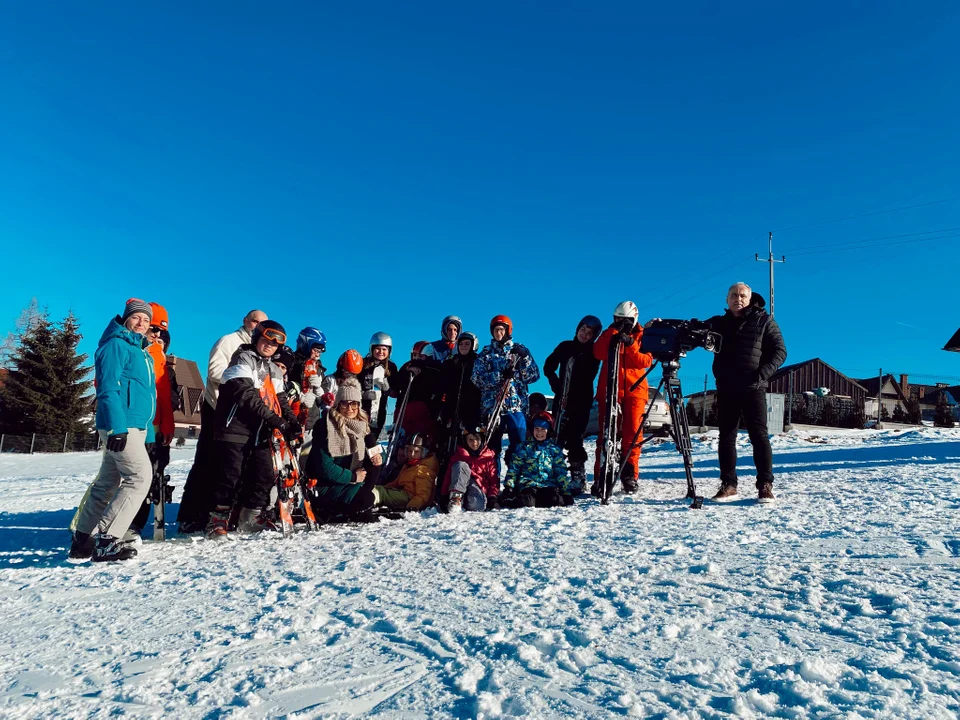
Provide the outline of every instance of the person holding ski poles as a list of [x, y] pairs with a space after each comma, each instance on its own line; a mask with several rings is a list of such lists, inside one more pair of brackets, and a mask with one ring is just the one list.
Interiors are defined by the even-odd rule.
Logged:
[[372, 433], [379, 438], [387, 419], [387, 404], [392, 382], [398, 373], [398, 368], [390, 359], [392, 348], [392, 337], [384, 332], [377, 332], [370, 339], [369, 352], [363, 361], [363, 368], [358, 378], [363, 392], [362, 409], [368, 415]]
[[769, 503], [775, 501], [772, 489], [774, 480], [772, 453], [767, 426], [766, 390], [768, 378], [776, 372], [786, 359], [787, 353], [779, 326], [764, 309], [765, 300], [740, 281], [728, 289], [726, 312], [707, 321], [713, 331], [722, 335], [721, 349], [713, 358], [713, 372], [716, 380], [719, 435], [718, 453], [721, 485], [713, 500], [722, 502], [735, 499], [738, 491], [736, 440], [741, 417], [749, 433], [757, 475], [758, 502]]
[[462, 320], [457, 316], [451, 315], [444, 318], [441, 325], [441, 338], [427, 345], [422, 354], [438, 363], [442, 363], [457, 353], [457, 340], [462, 330]]
[[486, 418], [489, 444], [499, 459], [504, 430], [508, 433], [509, 443], [505, 458], [508, 466], [516, 449], [526, 438], [526, 412], [529, 392], [528, 386], [540, 379], [540, 369], [527, 348], [513, 341], [513, 328], [511, 319], [504, 315], [497, 315], [490, 321], [491, 342], [483, 348], [475, 363], [472, 376], [473, 383], [481, 390], [481, 413]]
[[226, 539], [234, 506], [240, 506], [237, 530], [246, 533], [255, 533], [271, 527], [268, 518], [263, 511], [269, 504], [270, 491], [277, 478], [272, 445], [273, 431], [280, 431], [291, 445], [302, 437], [302, 429], [297, 418], [290, 409], [285, 393], [283, 374], [272, 359], [286, 340], [285, 330], [277, 321], [265, 320], [254, 329], [250, 343], [239, 346], [230, 365], [223, 374], [217, 406], [215, 440], [215, 474], [211, 497], [211, 509], [206, 530], [207, 537], [214, 540]]
[[583, 441], [595, 393], [595, 382], [601, 363], [594, 355], [594, 345], [602, 329], [602, 323], [596, 316], [588, 315], [581, 319], [577, 326], [574, 339], [562, 341], [547, 358], [544, 364], [544, 372], [555, 395], [552, 415], [556, 420], [556, 443], [566, 451], [571, 475], [571, 494], [578, 495], [586, 489], [586, 473], [585, 466], [588, 456]]
[[[432, 438], [437, 436], [437, 394], [439, 382], [439, 364], [425, 354], [425, 349], [430, 344], [426, 341], [417, 341], [411, 350], [411, 359], [400, 368], [397, 374], [394, 389], [397, 393], [391, 451], [406, 445], [406, 438], [417, 433], [424, 434]], [[388, 466], [394, 458], [388, 457]]]
[[131, 559], [137, 555], [137, 549], [122, 540], [149, 491], [152, 479], [152, 468], [146, 445], [154, 441], [154, 420], [156, 409], [156, 385], [152, 361], [146, 352], [147, 342], [144, 336], [151, 324], [152, 308], [143, 300], [132, 298], [127, 301], [123, 314], [110, 321], [99, 342], [95, 355], [95, 378], [97, 401], [95, 423], [105, 448], [100, 469], [79, 509], [69, 557], [77, 559], [92, 557], [92, 561], [115, 561]]
[[472, 332], [462, 332], [457, 341], [457, 353], [442, 364], [440, 372], [440, 429], [442, 440], [437, 447], [444, 460], [449, 459], [456, 449], [458, 441], [461, 437], [463, 428], [477, 428], [480, 423], [480, 390], [473, 384], [472, 375], [477, 356], [478, 340]]
[[[600, 433], [598, 437], [594, 484], [591, 489], [592, 494], [599, 496], [603, 447], [603, 439], [607, 431], [605, 424], [609, 402], [618, 403], [619, 410], [617, 414], [619, 427], [610, 428], [615, 442], [619, 440], [621, 451], [620, 479], [624, 493], [635, 493], [638, 489], [638, 466], [643, 436], [640, 426], [648, 400], [648, 383], [645, 377], [637, 384], [654, 362], [652, 355], [640, 351], [643, 329], [638, 320], [638, 308], [632, 301], [624, 301], [616, 307], [611, 325], [602, 333], [593, 346], [594, 358], [603, 363], [597, 395], [599, 409]], [[612, 377], [614, 354], [618, 354], [616, 377]]]

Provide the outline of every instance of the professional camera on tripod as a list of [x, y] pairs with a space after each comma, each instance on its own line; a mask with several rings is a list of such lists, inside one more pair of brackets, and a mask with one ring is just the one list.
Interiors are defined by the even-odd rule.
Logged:
[[[641, 341], [641, 350], [654, 356], [654, 363], [629, 390], [633, 392], [659, 363], [663, 374], [656, 391], [665, 390], [671, 419], [671, 433], [677, 449], [683, 458], [687, 484], [687, 498], [692, 500], [691, 509], [702, 508], [703, 497], [697, 495], [692, 470], [692, 446], [687, 416], [684, 410], [682, 389], [678, 374], [681, 359], [690, 351], [700, 347], [715, 354], [721, 350], [722, 336], [710, 330], [707, 324], [699, 320], [653, 319], [645, 326]], [[648, 414], [649, 408], [642, 419], [638, 430], [630, 447], [637, 445]]]

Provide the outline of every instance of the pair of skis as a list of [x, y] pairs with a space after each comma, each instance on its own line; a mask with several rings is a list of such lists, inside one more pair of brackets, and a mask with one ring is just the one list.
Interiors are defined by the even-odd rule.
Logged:
[[612, 494], [619, 470], [620, 460], [618, 448], [619, 427], [621, 422], [621, 412], [619, 396], [619, 381], [622, 346], [619, 332], [611, 337], [606, 366], [606, 384], [607, 394], [602, 437], [597, 439], [600, 445], [599, 464], [599, 476], [594, 482], [599, 483], [596, 494], [602, 504], [607, 504]]
[[169, 446], [155, 446], [156, 456], [153, 460], [153, 474], [151, 488], [148, 497], [149, 501], [154, 507], [154, 527], [153, 540], [163, 542], [166, 538], [165, 524], [166, 520], [165, 506], [172, 501], [174, 487], [170, 483], [170, 475], [164, 473], [169, 462]]
[[279, 431], [274, 431], [271, 441], [276, 475], [277, 505], [278, 516], [282, 533], [286, 537], [294, 533], [295, 516], [302, 517], [309, 530], [316, 530], [318, 526], [313, 509], [305, 495], [304, 481], [296, 452]]
[[[485, 449], [488, 447], [492, 434], [496, 432], [501, 420], [504, 404], [509, 393], [511, 380], [505, 377], [502, 381], [496, 397], [494, 405], [485, 429], [485, 436], [482, 448]], [[514, 370], [518, 361], [519, 356], [512, 353], [508, 355], [505, 369]]]

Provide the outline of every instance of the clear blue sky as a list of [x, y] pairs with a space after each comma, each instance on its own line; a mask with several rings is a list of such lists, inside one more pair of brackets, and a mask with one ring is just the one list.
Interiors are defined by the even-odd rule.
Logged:
[[[0, 331], [8, 330], [34, 295], [58, 318], [73, 308], [82, 321], [87, 352], [129, 295], [167, 305], [175, 354], [204, 362], [210, 346], [252, 307], [262, 308], [292, 334], [309, 323], [327, 332], [331, 355], [365, 344], [378, 329], [393, 334], [402, 360], [415, 340], [437, 338], [442, 316], [455, 312], [485, 341], [490, 316], [505, 312], [540, 362], [586, 312], [608, 319], [616, 303], [629, 297], [641, 305], [641, 317], [704, 317], [722, 310], [727, 285], [743, 279], [767, 295], [767, 265], [753, 261], [772, 229], [778, 257], [776, 308], [792, 362], [819, 356], [852, 375], [867, 375], [881, 365], [894, 371], [960, 376], [960, 356], [939, 349], [960, 323], [957, 302], [960, 231], [906, 236], [960, 225], [960, 79], [960, 4], [945, 2], [688, 3], [301, 3], [4, 3], [0, 8], [0, 236], [4, 265]], [[689, 358], [681, 377], [701, 378], [709, 363], [703, 352]], [[920, 207], [791, 230], [787, 228], [911, 205]]]

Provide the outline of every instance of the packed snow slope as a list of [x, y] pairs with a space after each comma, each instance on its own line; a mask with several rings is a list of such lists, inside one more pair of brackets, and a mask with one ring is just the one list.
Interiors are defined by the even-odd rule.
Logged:
[[[685, 505], [681, 459], [669, 442], [647, 448], [642, 459], [642, 492], [604, 507], [585, 497], [572, 508], [442, 516], [433, 512], [378, 524], [329, 526], [287, 539], [272, 534], [217, 544], [196, 538], [144, 543], [137, 561], [106, 566], [66, 563], [68, 520], [100, 461], [96, 454], [0, 457], [0, 593], [4, 608], [0, 637], [0, 714], [5, 718], [153, 717], [204, 718], [330, 717], [441, 718], [493, 717], [806, 718], [955, 718], [960, 707], [960, 431], [924, 429], [904, 432], [807, 431], [774, 438], [778, 503], [759, 507], [747, 462], [741, 463], [741, 501], [691, 511]], [[695, 441], [697, 476], [706, 495], [716, 490], [716, 434]], [[175, 451], [171, 470], [179, 490], [192, 459], [189, 449]]]

